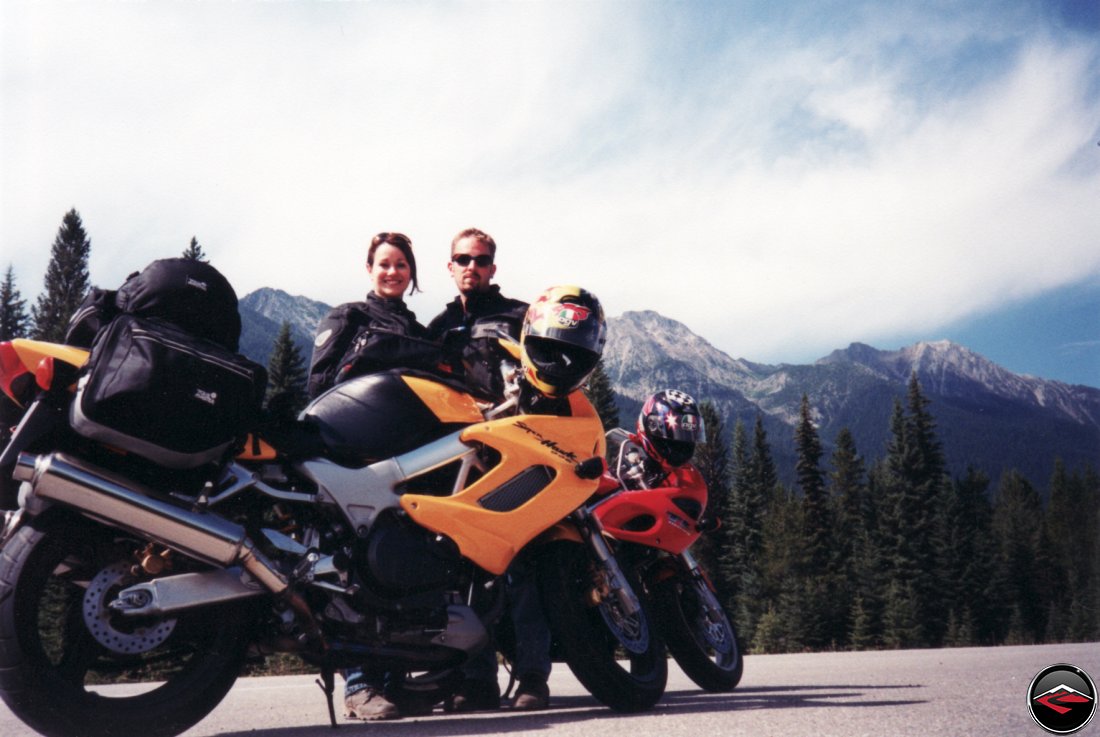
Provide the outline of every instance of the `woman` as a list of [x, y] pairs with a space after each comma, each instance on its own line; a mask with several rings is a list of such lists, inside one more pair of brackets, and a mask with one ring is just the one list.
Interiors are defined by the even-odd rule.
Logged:
[[318, 325], [309, 373], [308, 390], [310, 398], [314, 398], [341, 381], [389, 368], [433, 368], [441, 361], [439, 344], [426, 339], [426, 330], [404, 303], [404, 295], [419, 290], [416, 263], [410, 239], [401, 233], [383, 232], [373, 237], [368, 251], [366, 264], [373, 286], [365, 301], [346, 303], [333, 309]]
[[[410, 239], [403, 234], [384, 232], [373, 237], [367, 255], [366, 264], [373, 286], [363, 302], [346, 303], [333, 309], [318, 325], [311, 362], [308, 389], [310, 397], [314, 398], [341, 381], [390, 368], [433, 368], [440, 360], [439, 344], [425, 339], [426, 330], [404, 303], [404, 293], [418, 290], [416, 263]], [[387, 687], [394, 687], [398, 674], [371, 665], [345, 671], [345, 712], [348, 717], [370, 720], [391, 719], [413, 714], [399, 709], [386, 694]]]

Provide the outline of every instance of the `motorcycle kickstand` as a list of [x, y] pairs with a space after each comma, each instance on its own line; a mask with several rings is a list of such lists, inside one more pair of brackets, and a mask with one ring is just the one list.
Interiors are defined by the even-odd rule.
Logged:
[[331, 727], [334, 729], [338, 728], [336, 717], [333, 697], [335, 689], [335, 671], [333, 667], [329, 665], [323, 665], [321, 672], [321, 678], [315, 681], [325, 694], [330, 720]]

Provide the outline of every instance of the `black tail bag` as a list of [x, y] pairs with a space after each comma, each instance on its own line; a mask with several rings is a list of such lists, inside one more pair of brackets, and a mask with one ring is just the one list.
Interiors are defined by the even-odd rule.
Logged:
[[89, 348], [96, 334], [118, 314], [131, 314], [145, 318], [157, 318], [172, 323], [193, 335], [213, 341], [233, 352], [238, 351], [241, 323], [235, 290], [224, 276], [209, 263], [188, 258], [167, 258], [154, 261], [141, 271], [132, 273], [117, 291], [93, 288], [70, 320], [65, 339], [66, 344]]
[[80, 380], [70, 416], [72, 427], [81, 435], [143, 457], [168, 468], [193, 468], [219, 459], [254, 424], [261, 407], [267, 380], [265, 368], [209, 340], [197, 337], [164, 320], [122, 314], [97, 335], [84, 377]]

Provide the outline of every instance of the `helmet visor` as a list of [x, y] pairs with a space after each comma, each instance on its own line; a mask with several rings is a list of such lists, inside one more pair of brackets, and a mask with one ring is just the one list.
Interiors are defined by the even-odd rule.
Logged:
[[551, 339], [528, 336], [524, 343], [526, 354], [541, 380], [553, 385], [562, 391], [570, 391], [580, 386], [595, 367], [599, 359], [599, 354], [580, 346]]
[[659, 438], [652, 438], [651, 441], [656, 449], [668, 464], [675, 467], [680, 466], [690, 461], [694, 453], [696, 445], [694, 441], [675, 440], [671, 440]]
[[646, 415], [645, 420], [644, 430], [649, 437], [684, 442], [693, 444], [705, 441], [705, 430], [702, 417], [698, 414], [666, 410], [663, 406], [658, 410]]
[[534, 304], [528, 314], [526, 329], [528, 335], [541, 337], [581, 347], [598, 354], [602, 353], [605, 340], [605, 325], [600, 308], [568, 302]]

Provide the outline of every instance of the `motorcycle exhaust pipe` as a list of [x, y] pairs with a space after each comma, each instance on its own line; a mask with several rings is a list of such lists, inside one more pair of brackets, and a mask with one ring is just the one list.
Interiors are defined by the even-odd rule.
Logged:
[[88, 516], [211, 564], [224, 567], [240, 565], [267, 589], [280, 594], [288, 588], [287, 580], [250, 540], [244, 528], [230, 521], [207, 512], [189, 510], [156, 498], [150, 489], [69, 455], [57, 452], [47, 455], [20, 454], [14, 475], [15, 479], [31, 483], [31, 495], [71, 507]]

